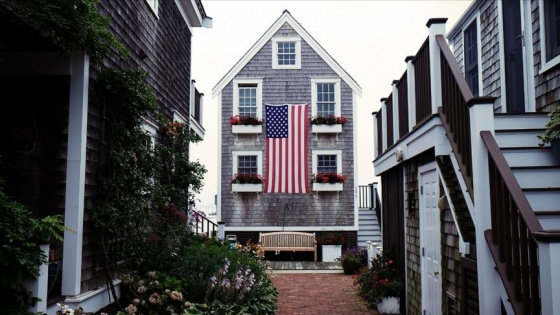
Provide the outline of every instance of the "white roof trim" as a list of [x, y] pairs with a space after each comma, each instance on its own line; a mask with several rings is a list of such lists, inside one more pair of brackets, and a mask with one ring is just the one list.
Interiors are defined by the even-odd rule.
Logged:
[[295, 20], [286, 9], [280, 17], [261, 37], [217, 84], [212, 91], [213, 98], [217, 96], [233, 79], [243, 68], [260, 50], [263, 46], [271, 40], [274, 34], [287, 22], [317, 54], [344, 80], [359, 97], [362, 92], [361, 88], [353, 78], [326, 52], [304, 28]]

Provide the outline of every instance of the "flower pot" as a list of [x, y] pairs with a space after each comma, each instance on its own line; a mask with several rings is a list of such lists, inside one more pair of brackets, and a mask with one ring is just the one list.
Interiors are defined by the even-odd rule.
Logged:
[[384, 297], [381, 302], [378, 303], [377, 306], [378, 311], [382, 314], [400, 314], [400, 301], [399, 297]]
[[262, 133], [262, 125], [232, 125], [232, 133], [237, 134], [258, 134]]
[[232, 192], [262, 192], [263, 186], [262, 188], [263, 184], [262, 183], [256, 184], [234, 184], [236, 183], [232, 184]]
[[312, 133], [341, 133], [342, 131], [342, 125], [340, 124], [334, 124], [332, 125], [312, 125]]
[[345, 275], [352, 275], [356, 274], [359, 270], [361, 266], [360, 262], [356, 261], [342, 261], [342, 265], [343, 269]]
[[312, 186], [313, 191], [342, 191], [343, 189], [343, 183], [313, 183], [313, 188]]
[[341, 256], [342, 250], [341, 252], [342, 245], [322, 245], [322, 261], [325, 262], [333, 262], [337, 260], [334, 260], [338, 258]]

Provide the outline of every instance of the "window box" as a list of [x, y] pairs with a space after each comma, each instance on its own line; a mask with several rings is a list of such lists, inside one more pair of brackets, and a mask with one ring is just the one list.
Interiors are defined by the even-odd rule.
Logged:
[[235, 134], [258, 134], [262, 133], [262, 125], [232, 125], [232, 133]]
[[335, 124], [331, 125], [312, 125], [312, 133], [341, 133], [342, 131], [342, 124]]
[[343, 183], [313, 183], [313, 191], [342, 191], [343, 189]]
[[263, 188], [263, 184], [262, 183], [254, 184], [247, 184], [249, 183], [241, 184], [233, 183], [232, 186], [232, 192], [262, 192]]

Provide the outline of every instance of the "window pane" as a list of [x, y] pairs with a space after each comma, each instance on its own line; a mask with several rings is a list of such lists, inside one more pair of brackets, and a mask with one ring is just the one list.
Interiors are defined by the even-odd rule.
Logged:
[[337, 155], [317, 155], [317, 173], [337, 172]]
[[317, 116], [326, 117], [330, 115], [335, 115], [335, 83], [317, 83]]
[[237, 171], [238, 174], [254, 174], [256, 175], [258, 170], [257, 165], [257, 156], [238, 156], [238, 160]]
[[560, 54], [560, 4], [556, 1], [544, 1], [545, 9], [545, 26], [546, 48], [546, 56], [547, 61], [552, 59]]
[[295, 65], [296, 52], [295, 49], [295, 42], [278, 42], [277, 45], [277, 49], [278, 65]]
[[252, 86], [245, 86], [239, 85], [238, 90], [239, 100], [238, 98], [239, 107], [238, 111], [240, 116], [251, 116], [256, 117], [257, 111], [257, 100], [256, 95], [257, 89], [256, 85]]
[[471, 23], [471, 24], [464, 32], [464, 52], [465, 74], [465, 78], [474, 96], [478, 96], [479, 93], [478, 88], [478, 51], [477, 28], [476, 21]]

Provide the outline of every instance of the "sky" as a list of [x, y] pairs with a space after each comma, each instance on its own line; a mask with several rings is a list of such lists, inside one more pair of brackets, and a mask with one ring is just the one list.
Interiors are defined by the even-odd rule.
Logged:
[[472, 0], [403, 0], [319, 1], [305, 1], [293, 0], [289, 1], [259, 0], [246, 1], [226, 0], [202, 0], [207, 15], [213, 19], [213, 28], [194, 28], [192, 42], [192, 77], [199, 92], [204, 93], [203, 126], [206, 132], [203, 142], [191, 145], [191, 160], [197, 160], [205, 166], [208, 171], [205, 176], [203, 189], [197, 197], [197, 209], [209, 213], [215, 211], [214, 197], [217, 193], [219, 180], [218, 175], [218, 99], [212, 97], [212, 90], [223, 77], [282, 14], [286, 9], [306, 30], [340, 65], [362, 87], [362, 96], [357, 98], [357, 115], [358, 185], [364, 185], [378, 181], [373, 166], [373, 112], [380, 108], [380, 99], [390, 95], [392, 81], [400, 79], [406, 69], [405, 58], [416, 53], [428, 35], [427, 21], [431, 18], [447, 18], [446, 31], [450, 30], [472, 2]]

